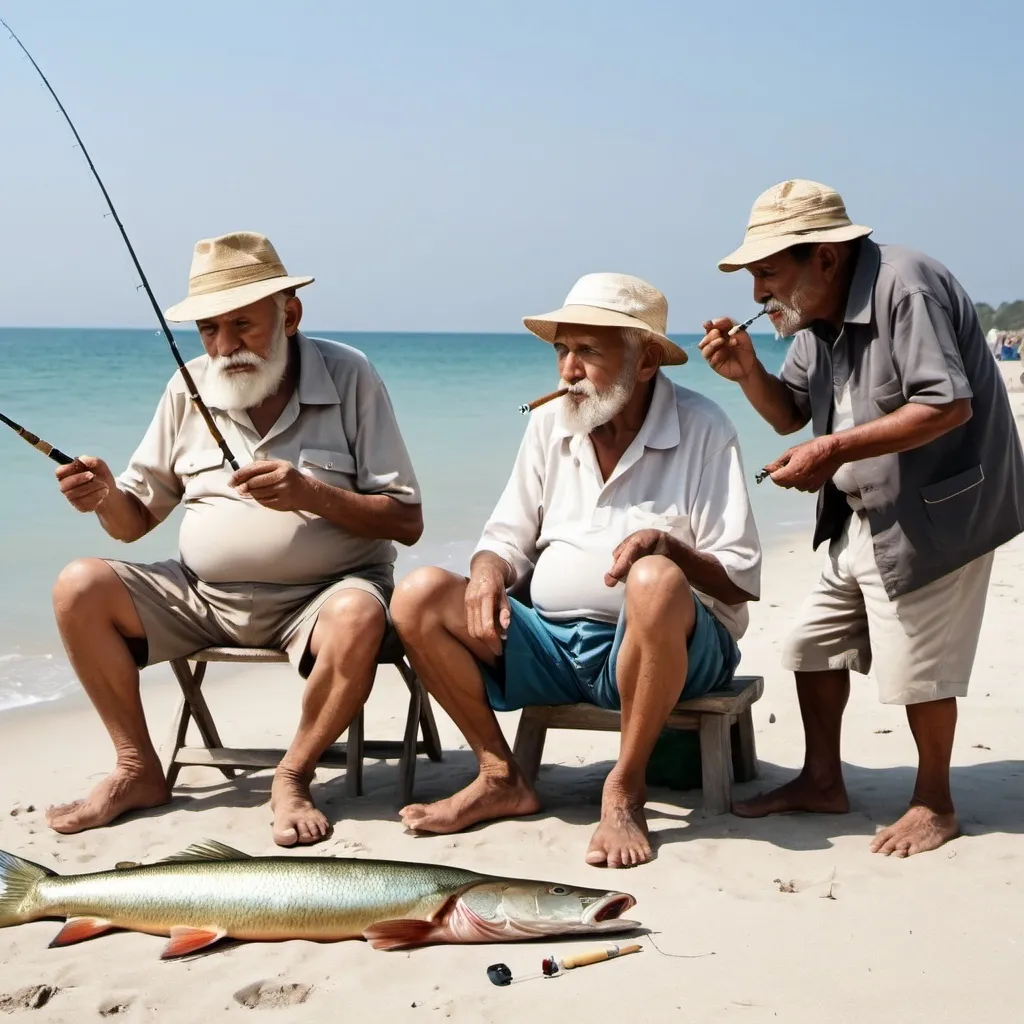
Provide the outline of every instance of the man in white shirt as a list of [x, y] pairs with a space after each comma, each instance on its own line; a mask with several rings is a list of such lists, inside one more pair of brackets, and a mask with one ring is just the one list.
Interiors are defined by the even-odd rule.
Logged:
[[[734, 426], [715, 402], [670, 382], [659, 366], [685, 363], [686, 354], [666, 337], [667, 304], [663, 295], [644, 281], [622, 274], [588, 274], [575, 284], [562, 309], [523, 321], [531, 331], [554, 346], [565, 394], [533, 414], [509, 480], [473, 556], [469, 580], [432, 566], [418, 569], [400, 583], [391, 604], [392, 617], [419, 677], [465, 735], [479, 761], [478, 779], [447, 800], [402, 808], [403, 822], [416, 832], [453, 833], [483, 820], [536, 813], [541, 801], [519, 770], [493, 713], [530, 706], [585, 702], [622, 711], [620, 757], [604, 784], [601, 820], [586, 854], [588, 863], [619, 868], [645, 862], [652, 856], [644, 811], [647, 761], [672, 709], [682, 696], [697, 696], [729, 684], [740, 658], [736, 642], [747, 627], [746, 601], [758, 599], [761, 557]], [[532, 571], [529, 607], [506, 593]]]

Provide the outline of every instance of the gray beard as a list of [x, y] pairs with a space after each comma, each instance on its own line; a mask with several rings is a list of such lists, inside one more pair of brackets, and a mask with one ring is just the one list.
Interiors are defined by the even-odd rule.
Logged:
[[587, 379], [574, 386], [563, 380], [559, 385], [569, 387], [587, 396], [580, 401], [567, 398], [560, 403], [560, 413], [563, 427], [571, 433], [588, 435], [614, 418], [627, 404], [635, 387], [639, 367], [637, 362], [631, 362], [605, 391], [598, 393]]
[[[266, 360], [248, 351], [237, 353], [229, 357], [211, 357], [205, 375], [202, 398], [210, 405], [228, 411], [243, 411], [258, 406], [277, 391], [287, 371], [289, 346], [282, 316]], [[230, 366], [246, 365], [254, 368], [244, 373], [227, 373]]]

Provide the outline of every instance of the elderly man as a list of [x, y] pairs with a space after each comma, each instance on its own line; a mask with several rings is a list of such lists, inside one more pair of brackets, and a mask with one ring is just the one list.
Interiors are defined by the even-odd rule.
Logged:
[[[583, 702], [622, 711], [620, 756], [604, 785], [600, 822], [585, 857], [590, 864], [622, 867], [642, 863], [652, 856], [644, 813], [646, 764], [670, 712], [681, 696], [698, 696], [729, 683], [740, 656], [736, 644], [748, 624], [746, 603], [759, 595], [760, 553], [734, 428], [720, 408], [703, 396], [671, 383], [659, 366], [685, 363], [686, 354], [665, 336], [667, 303], [646, 281], [620, 274], [590, 274], [577, 281], [561, 310], [523, 320], [530, 330], [554, 347], [565, 395], [533, 414], [508, 482], [472, 558], [468, 580], [435, 568], [420, 568], [400, 583], [392, 603], [394, 622], [421, 680], [462, 730], [479, 761], [477, 780], [448, 800], [403, 808], [402, 819], [413, 830], [448, 834], [487, 819], [535, 813], [539, 797], [521, 775], [494, 714], [528, 706]], [[532, 572], [529, 607], [505, 593]]]
[[813, 546], [830, 541], [821, 577], [799, 612], [782, 659], [794, 673], [806, 737], [804, 769], [793, 783], [733, 808], [739, 815], [756, 816], [789, 811], [847, 812], [849, 804], [841, 773], [840, 728], [850, 689], [849, 670], [865, 673], [874, 665], [881, 702], [904, 705], [919, 754], [917, 781], [908, 813], [874, 837], [872, 851], [904, 856], [936, 848], [959, 832], [948, 780], [959, 698], [967, 694], [995, 549], [1024, 530], [1024, 460], [1008, 397], [968, 296], [946, 267], [919, 252], [871, 241], [869, 228], [852, 224], [840, 194], [814, 181], [792, 180], [774, 186], [755, 201], [743, 245], [718, 265], [725, 272], [746, 268], [753, 277], [754, 300], [765, 305], [779, 335], [794, 338], [778, 377], [760, 364], [746, 331], [728, 338], [729, 319], [706, 322], [701, 351], [717, 373], [738, 383], [755, 409], [781, 435], [813, 424], [814, 439], [789, 449], [767, 468], [776, 484], [819, 494]]
[[163, 805], [170, 797], [146, 724], [139, 694], [139, 668], [177, 658], [211, 645], [268, 646], [284, 649], [306, 685], [298, 731], [275, 773], [272, 787], [273, 837], [279, 845], [316, 842], [328, 834], [328, 822], [311, 799], [310, 786], [319, 755], [346, 729], [371, 690], [377, 657], [390, 625], [386, 609], [393, 589], [394, 541], [414, 545], [423, 530], [418, 485], [384, 385], [364, 354], [341, 344], [307, 337], [298, 330], [303, 309], [295, 291], [314, 279], [289, 276], [265, 236], [241, 232], [196, 243], [187, 298], [166, 313], [170, 321], [195, 321], [206, 353], [187, 364], [201, 397], [241, 468], [233, 473], [178, 373], [168, 383], [150, 426], [126, 470], [116, 480], [103, 460], [88, 455], [56, 471], [62, 493], [78, 511], [93, 513], [110, 536], [126, 543], [142, 538], [183, 502], [178, 558], [149, 565], [108, 559], [82, 559], [64, 568], [54, 588], [54, 609], [68, 657], [115, 744], [116, 768], [83, 800], [47, 811], [51, 827], [64, 834], [107, 824], [126, 811]]

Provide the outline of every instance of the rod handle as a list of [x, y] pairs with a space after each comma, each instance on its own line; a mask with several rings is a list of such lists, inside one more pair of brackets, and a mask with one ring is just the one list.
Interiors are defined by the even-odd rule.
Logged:
[[567, 970], [600, 962], [640, 951], [642, 947], [638, 943], [620, 947], [615, 945], [608, 949], [601, 949], [566, 957], [562, 963], [563, 969]]

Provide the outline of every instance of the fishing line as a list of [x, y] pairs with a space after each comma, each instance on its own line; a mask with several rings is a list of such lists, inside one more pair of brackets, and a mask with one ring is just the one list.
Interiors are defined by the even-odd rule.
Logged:
[[42, 80], [68, 124], [97, 182], [113, 218], [129, 251], [136, 270], [157, 317], [186, 386], [191, 399], [203, 417], [209, 430], [233, 470], [237, 470], [239, 466], [204, 402], [201, 398], [192, 377], [184, 363], [168, 326], [126, 232], [114, 207], [111, 199], [79, 134], [66, 110], [44, 74], [25, 46], [6, 22], [0, 19], [0, 23], [26, 56]]
[[662, 956], [676, 958], [701, 958], [716, 955], [714, 951], [701, 954], [681, 954], [667, 953], [660, 948], [655, 941], [652, 934], [645, 936], [652, 945]]

